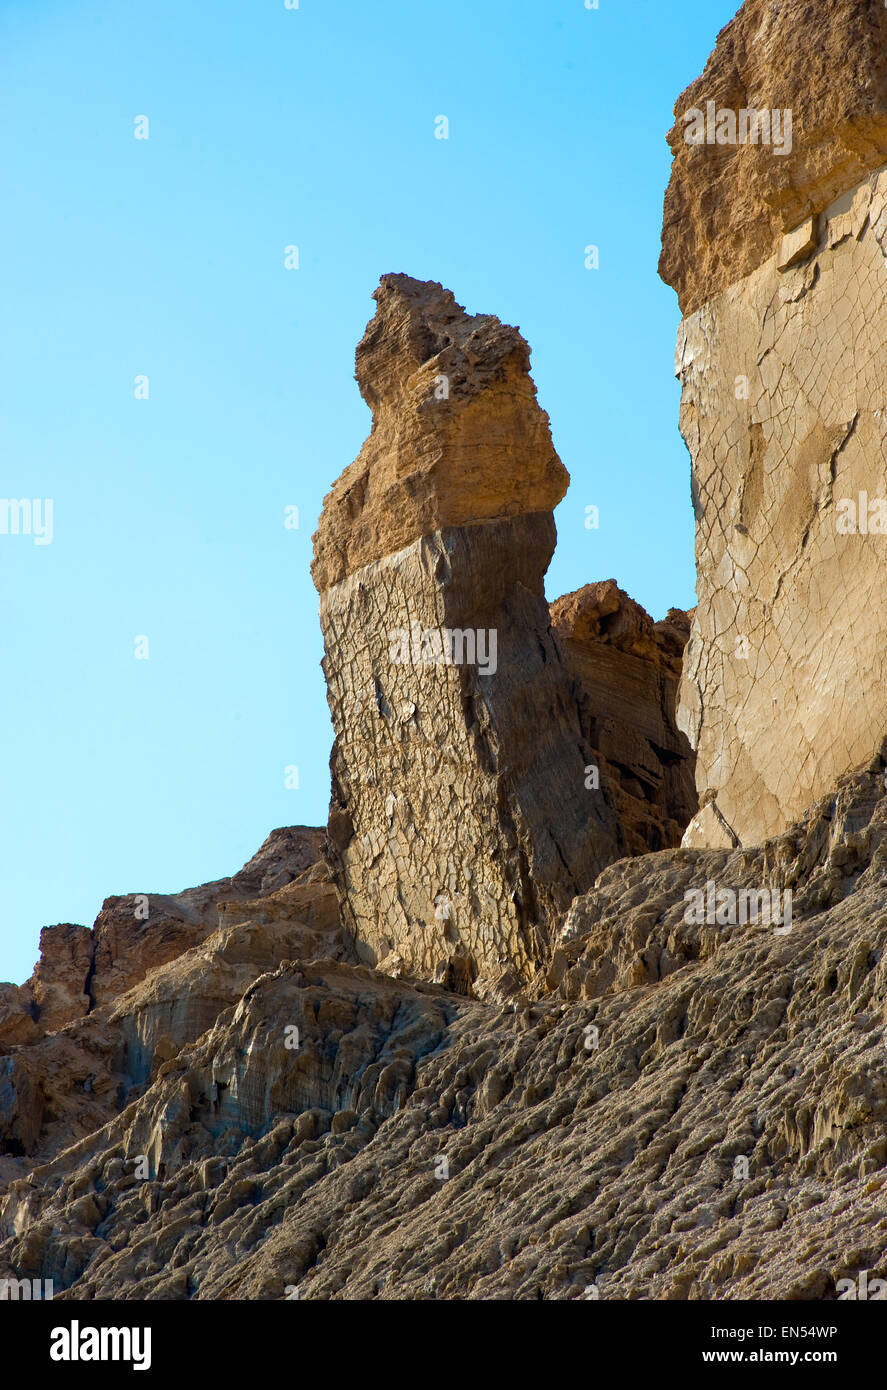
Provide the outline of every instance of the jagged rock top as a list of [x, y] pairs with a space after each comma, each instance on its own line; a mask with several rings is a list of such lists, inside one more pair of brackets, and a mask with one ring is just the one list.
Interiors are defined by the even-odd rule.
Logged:
[[683, 610], [671, 608], [665, 619], [655, 623], [645, 609], [620, 588], [614, 579], [590, 583], [556, 600], [551, 606], [552, 623], [559, 635], [566, 640], [585, 643], [604, 643], [652, 662], [680, 676], [683, 651], [689, 636], [691, 616]]
[[316, 827], [294, 826], [273, 829], [256, 853], [235, 875], [172, 894], [121, 894], [106, 898], [92, 930], [81, 925], [59, 924], [43, 928], [40, 937], [40, 958], [30, 979], [20, 986], [0, 982], [0, 1045], [24, 1043], [59, 1028], [133, 987], [150, 972], [195, 946], [215, 928], [222, 903], [231, 917], [234, 903], [247, 903], [277, 892], [320, 863], [327, 831]]
[[[665, 200], [660, 276], [676, 289], [683, 314], [690, 313], [764, 262], [777, 250], [781, 237], [823, 211], [831, 202], [887, 162], [887, 10], [881, 0], [748, 0], [721, 33], [702, 75], [680, 95], [673, 111], [677, 120], [667, 137], [675, 159]], [[708, 115], [708, 102], [714, 103], [714, 112], [752, 110], [791, 111], [791, 138], [783, 116], [779, 135], [786, 152], [777, 154], [778, 143], [687, 143], [685, 116], [694, 108]]]
[[530, 371], [530, 349], [519, 331], [491, 315], [468, 315], [451, 293], [436, 282], [422, 282], [402, 274], [384, 275], [374, 297], [378, 307], [356, 351], [356, 379], [373, 415], [372, 430], [357, 459], [341, 475], [326, 498], [314, 542], [312, 576], [321, 594], [360, 568], [440, 528], [554, 509], [565, 493], [569, 478], [552, 445], [547, 414], [539, 407]]

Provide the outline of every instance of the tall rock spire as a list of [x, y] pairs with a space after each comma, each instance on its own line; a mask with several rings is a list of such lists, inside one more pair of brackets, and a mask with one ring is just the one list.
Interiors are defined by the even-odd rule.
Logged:
[[529, 349], [518, 331], [487, 315], [469, 316], [440, 285], [387, 274], [375, 295], [378, 308], [357, 351], [357, 379], [373, 414], [372, 434], [327, 497], [315, 539], [314, 578], [319, 590], [329, 702], [334, 725], [330, 850], [347, 918], [362, 956], [464, 988], [508, 970], [523, 978], [544, 959], [555, 919], [604, 866], [623, 853], [623, 836], [582, 734], [576, 696], [552, 633], [542, 582], [556, 542], [552, 509], [565, 493], [569, 477], [556, 455], [529, 371]]

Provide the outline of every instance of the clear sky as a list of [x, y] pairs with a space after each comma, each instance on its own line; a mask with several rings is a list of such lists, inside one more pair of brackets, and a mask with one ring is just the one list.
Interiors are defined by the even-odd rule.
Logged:
[[[358, 452], [370, 422], [353, 377], [353, 359], [380, 275], [391, 270], [442, 281], [468, 309], [518, 324], [532, 347], [533, 375], [572, 485], [556, 516], [560, 541], [547, 579], [548, 597], [612, 576], [655, 616], [695, 602], [688, 457], [678, 432], [678, 389], [672, 375], [677, 299], [656, 275], [673, 101], [698, 73], [739, 0], [598, 0], [410, 0], [221, 0], [0, 0], [2, 396], [2, 497], [53, 500], [52, 540], [0, 534], [3, 748], [0, 841], [0, 979], [22, 980], [31, 972], [43, 924], [92, 921], [107, 894], [173, 891], [236, 871], [275, 825], [326, 821], [330, 734], [315, 591], [309, 576], [311, 538], [326, 490]], [[599, 507], [599, 530], [585, 528], [586, 506]], [[586, 270], [586, 246], [599, 247], [599, 269]], [[299, 508], [299, 530], [284, 526], [286, 507]], [[286, 269], [286, 247], [298, 246], [298, 269]], [[298, 788], [285, 786], [289, 766], [298, 766]]]

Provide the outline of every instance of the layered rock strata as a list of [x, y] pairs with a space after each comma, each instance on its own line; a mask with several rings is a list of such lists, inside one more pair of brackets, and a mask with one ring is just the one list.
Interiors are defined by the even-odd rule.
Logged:
[[465, 989], [510, 970], [520, 979], [543, 958], [554, 919], [603, 867], [624, 852], [624, 840], [606, 788], [585, 786], [594, 755], [583, 739], [575, 694], [550, 628], [542, 581], [556, 543], [552, 510], [568, 486], [529, 372], [529, 350], [520, 333], [488, 315], [469, 316], [440, 285], [389, 274], [376, 292], [377, 311], [356, 353], [357, 380], [373, 415], [372, 430], [357, 460], [345, 471], [326, 500], [315, 539], [313, 574], [320, 593], [328, 696], [334, 727], [329, 851], [347, 919], [363, 959]]
[[591, 584], [552, 603], [550, 619], [567, 666], [574, 679], [584, 736], [597, 753], [601, 777], [609, 788], [624, 833], [627, 853], [641, 854], [677, 845], [698, 807], [694, 776], [694, 755], [684, 734], [675, 726], [676, 706], [683, 651], [690, 633], [690, 615], [672, 608], [665, 619], [657, 623], [611, 580]]
[[675, 161], [666, 195], [660, 275], [678, 291], [682, 313], [689, 315], [780, 253], [784, 235], [793, 234], [788, 254], [796, 254], [807, 238], [797, 232], [838, 198], [884, 165], [887, 148], [887, 10], [880, 0], [830, 0], [826, 5], [804, 0], [748, 0], [721, 33], [703, 74], [678, 97], [668, 141]]
[[[887, 727], [887, 608], [882, 600], [887, 549], [887, 387], [887, 10], [872, 0], [838, 0], [827, 6], [749, 0], [720, 38], [703, 76], [678, 100], [671, 140], [675, 161], [666, 204], [661, 272], [677, 289], [686, 315], [679, 330], [676, 367], [682, 386], [681, 429], [692, 456], [699, 600], [684, 665], [677, 720], [697, 752], [697, 786], [702, 807], [687, 832], [686, 845], [747, 846], [781, 830], [842, 775], [871, 756]], [[743, 112], [753, 109], [792, 114], [792, 148], [740, 142]], [[707, 122], [696, 144], [685, 139], [712, 103], [714, 141], [735, 131], [737, 143], [709, 143]]]
[[273, 893], [319, 863], [326, 834], [316, 827], [294, 826], [274, 830], [247, 864], [232, 876], [172, 895], [132, 894], [107, 898], [91, 931], [82, 925], [64, 924], [43, 928], [40, 938], [40, 957], [31, 978], [21, 986], [0, 983], [0, 1046], [32, 1042], [108, 1002], [138, 983], [154, 968], [168, 962], [199, 943], [217, 928], [219, 904], [245, 901]]
[[[0, 1183], [14, 1176], [25, 1167], [45, 1160], [105, 1124], [140, 1095], [160, 1067], [211, 1028], [222, 1012], [233, 1007], [261, 974], [275, 971], [283, 960], [353, 959], [342, 929], [336, 891], [321, 861], [290, 882], [262, 896], [242, 900], [229, 896], [215, 905], [216, 923], [194, 944], [152, 968], [135, 984], [46, 1032], [0, 1039]], [[273, 884], [288, 872], [278, 856], [268, 856], [268, 841], [244, 872], [239, 886]], [[306, 844], [301, 827], [272, 833], [278, 848]], [[206, 885], [181, 896], [206, 903]], [[229, 891], [236, 878], [222, 881]]]
[[[0, 1278], [53, 1279], [56, 1299], [398, 1300], [835, 1299], [846, 1281], [887, 1277], [887, 1090], [882, 1063], [887, 991], [883, 884], [887, 855], [887, 796], [881, 759], [845, 781], [788, 833], [756, 850], [670, 850], [613, 864], [573, 907], [535, 989], [500, 1007], [335, 960], [304, 960], [293, 931], [285, 945], [253, 922], [225, 931], [153, 974], [108, 1016], [107, 1007], [26, 1051], [71, 1046], [78, 1085], [68, 1084], [68, 1147], [34, 1150], [37, 1161], [12, 1173], [0, 1193]], [[104, 1097], [86, 1120], [82, 1084], [102, 1042], [99, 1034], [163, 1004], [182, 1025], [122, 1107]], [[796, 894], [790, 933], [761, 922], [687, 925], [687, 895], [712, 883], [722, 892], [758, 887]], [[187, 1016], [191, 997], [222, 1011]]]

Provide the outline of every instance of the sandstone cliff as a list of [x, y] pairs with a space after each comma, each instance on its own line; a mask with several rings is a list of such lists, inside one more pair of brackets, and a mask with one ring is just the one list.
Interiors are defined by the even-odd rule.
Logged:
[[[883, 8], [865, 0], [748, 0], [677, 109], [661, 268], [681, 294], [682, 430], [692, 453], [699, 608], [655, 622], [609, 579], [547, 603], [543, 585], [555, 538], [552, 510], [568, 485], [529, 374], [529, 349], [516, 329], [464, 311], [442, 286], [386, 275], [357, 358], [357, 379], [374, 416], [370, 438], [325, 499], [314, 556], [334, 738], [329, 831], [277, 830], [234, 878], [175, 895], [109, 898], [92, 932], [69, 923], [45, 929], [33, 979], [0, 989], [0, 1279], [52, 1279], [59, 1299], [825, 1299], [887, 1271], [887, 1091], [883, 1063], [887, 992], [887, 747], [879, 584], [887, 511], [875, 506], [883, 461], [887, 155]], [[745, 106], [793, 108], [791, 148], [723, 144]], [[702, 111], [702, 142], [685, 144], [683, 115]]]
[[[842, 775], [871, 757], [887, 727], [886, 634], [880, 601], [887, 527], [884, 481], [887, 270], [887, 10], [872, 0], [838, 0], [827, 6], [749, 0], [720, 38], [703, 76], [679, 99], [670, 140], [676, 156], [664, 214], [662, 273], [678, 290], [686, 315], [679, 332], [676, 367], [682, 386], [681, 429], [691, 453], [699, 600], [685, 662], [677, 720], [697, 752], [697, 786], [703, 807], [687, 832], [687, 845], [750, 845], [783, 829]], [[687, 144], [684, 116], [713, 102], [716, 111], [755, 107], [793, 110], [793, 140], [788, 154], [766, 144]]]
[[[887, 147], [887, 11], [880, 0], [829, 0], [825, 5], [806, 0], [748, 0], [721, 33], [704, 73], [677, 98], [669, 140], [675, 163], [666, 195], [660, 275], [678, 291], [682, 313], [689, 315], [778, 254], [784, 234], [795, 231], [884, 164]], [[760, 122], [755, 142], [750, 122], [747, 141], [741, 142], [743, 112], [760, 111], [772, 119]], [[704, 129], [686, 118], [695, 110], [704, 115]]]
[[373, 427], [361, 453], [327, 497], [315, 540], [314, 565], [326, 651], [324, 664], [334, 731], [329, 855], [360, 958], [384, 968], [483, 992], [504, 975], [525, 978], [545, 956], [553, 923], [576, 893], [591, 885], [598, 870], [626, 851], [608, 786], [586, 786], [594, 752], [583, 739], [575, 693], [550, 629], [543, 579], [556, 541], [552, 510], [568, 486], [529, 374], [529, 349], [519, 333], [491, 316], [469, 316], [441, 286], [390, 274], [376, 291], [377, 311], [357, 351], [357, 379], [373, 414]]

